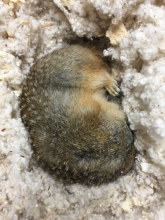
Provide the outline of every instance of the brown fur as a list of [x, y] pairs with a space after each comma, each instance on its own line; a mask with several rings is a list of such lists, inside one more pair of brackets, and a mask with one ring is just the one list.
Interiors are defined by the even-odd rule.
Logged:
[[[75, 45], [52, 53], [39, 60], [32, 68], [30, 73], [24, 86], [21, 98], [21, 116], [24, 123], [27, 127], [32, 141], [32, 146], [39, 164], [50, 173], [62, 179], [68, 183], [83, 183], [89, 185], [97, 185], [111, 181], [115, 179], [119, 176], [128, 172], [133, 165], [135, 154], [135, 149], [133, 143], [133, 136], [126, 122], [125, 115], [120, 105], [114, 102], [110, 101], [112, 96], [116, 96], [119, 91], [116, 80], [110, 74], [111, 70], [103, 60], [100, 52], [93, 48], [91, 49]], [[108, 100], [106, 93], [109, 93]]]

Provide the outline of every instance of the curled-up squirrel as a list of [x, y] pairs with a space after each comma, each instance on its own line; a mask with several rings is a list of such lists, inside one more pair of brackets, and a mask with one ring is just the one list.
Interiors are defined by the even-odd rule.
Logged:
[[135, 148], [133, 142], [133, 136], [128, 126], [125, 115], [119, 103], [115, 101], [111, 101], [111, 97], [118, 95], [119, 91], [116, 79], [111, 74], [111, 70], [104, 61], [101, 52], [94, 48], [89, 48], [78, 45], [74, 45], [51, 53], [37, 61], [31, 70], [23, 87], [20, 103], [22, 120], [29, 131], [30, 138], [32, 142], [32, 148], [41, 167], [52, 175], [64, 180], [65, 183], [82, 183], [88, 185], [98, 185], [109, 182], [126, 173], [130, 170], [133, 165], [135, 157]]

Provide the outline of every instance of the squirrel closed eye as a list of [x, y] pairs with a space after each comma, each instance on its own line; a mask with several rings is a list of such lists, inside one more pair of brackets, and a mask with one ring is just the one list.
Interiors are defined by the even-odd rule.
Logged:
[[32, 68], [23, 87], [22, 95], [20, 101], [21, 114], [22, 120], [29, 132], [29, 135], [32, 142], [32, 148], [40, 166], [52, 175], [57, 177], [68, 183], [80, 183], [88, 185], [98, 185], [109, 182], [126, 173], [130, 170], [133, 165], [135, 156], [135, 150], [133, 142], [133, 136], [127, 124], [125, 115], [120, 105], [116, 102], [107, 99], [106, 92], [111, 97], [118, 95], [119, 90], [116, 79], [110, 74], [111, 70], [104, 61], [99, 51], [93, 48], [88, 48], [77, 45], [75, 45], [51, 53], [37, 61]]

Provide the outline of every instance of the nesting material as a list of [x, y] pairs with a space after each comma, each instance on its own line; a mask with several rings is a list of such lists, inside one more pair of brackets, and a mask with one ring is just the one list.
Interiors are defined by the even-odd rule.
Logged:
[[[158, 0], [134, 0], [130, 1], [124, 0], [120, 1], [108, 0], [76, 0], [67, 1], [61, 0], [47, 1], [31, 0], [27, 1], [19, 0], [0, 0], [0, 87], [0, 206], [0, 219], [13, 220], [22, 219], [45, 220], [83, 220], [132, 219], [160, 220], [165, 219], [165, 120], [165, 21], [165, 2]], [[26, 77], [32, 64], [39, 58], [52, 51], [66, 46], [68, 40], [77, 36], [86, 36], [90, 39], [94, 36], [103, 36], [115, 27], [123, 23], [126, 31], [122, 37], [115, 39], [115, 46], [105, 49], [104, 56], [111, 56], [120, 65], [122, 82], [121, 87], [124, 95], [123, 106], [129, 120], [131, 128], [135, 131], [135, 145], [139, 153], [136, 160], [135, 166], [132, 172], [112, 183], [98, 187], [87, 187], [80, 185], [73, 185], [65, 186], [51, 177], [39, 168], [33, 159], [28, 136], [19, 114], [19, 96], [21, 92], [22, 84]], [[112, 40], [113, 30], [110, 37]]]
[[120, 21], [117, 25], [113, 24], [110, 25], [110, 27], [106, 33], [106, 38], [107, 36], [110, 40], [111, 45], [113, 46], [117, 46], [122, 39], [127, 35], [127, 31], [123, 23]]

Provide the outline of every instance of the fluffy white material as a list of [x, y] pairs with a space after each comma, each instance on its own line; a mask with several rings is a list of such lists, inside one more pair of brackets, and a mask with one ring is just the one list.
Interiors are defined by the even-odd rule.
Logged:
[[[160, 220], [165, 219], [165, 117], [165, 18], [165, 1], [161, 0], [100, 0], [49, 0], [45, 1], [33, 0], [26, 1], [20, 0], [0, 0], [0, 110], [0, 219], [11, 220], [21, 219], [26, 220], [83, 220], [131, 219]], [[111, 55], [114, 59], [122, 64], [122, 90], [124, 94], [123, 107], [129, 119], [132, 128], [135, 132], [135, 145], [139, 151], [133, 171], [114, 182], [98, 187], [87, 187], [75, 184], [66, 187], [61, 183], [56, 181], [36, 166], [32, 158], [32, 153], [28, 139], [28, 135], [21, 121], [19, 110], [19, 97], [22, 83], [29, 71], [30, 66], [40, 57], [56, 49], [63, 47], [71, 37], [86, 35], [88, 37], [104, 35], [111, 24], [116, 24], [122, 20], [127, 28], [128, 34], [120, 41], [119, 46], [108, 48], [104, 51], [105, 56]]]

